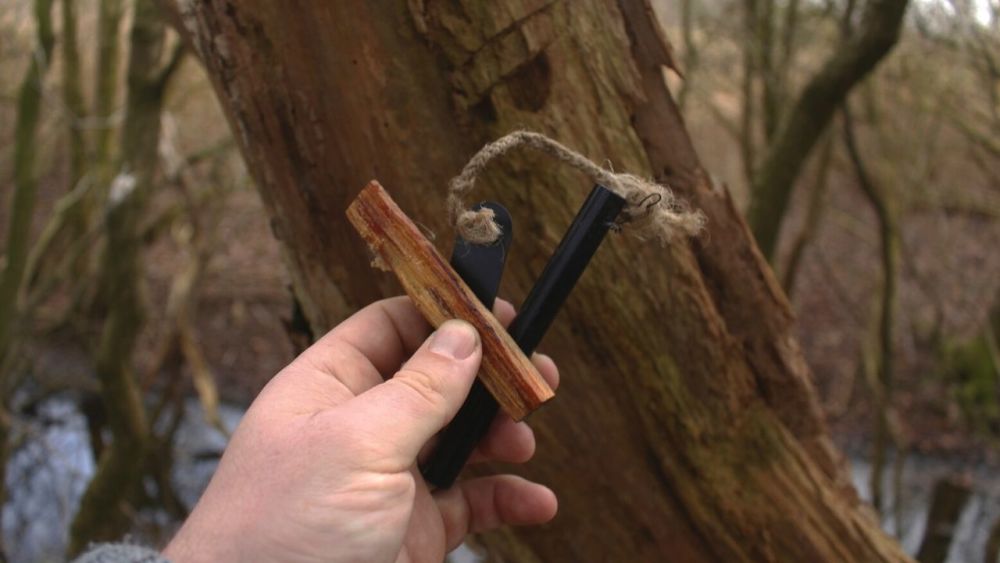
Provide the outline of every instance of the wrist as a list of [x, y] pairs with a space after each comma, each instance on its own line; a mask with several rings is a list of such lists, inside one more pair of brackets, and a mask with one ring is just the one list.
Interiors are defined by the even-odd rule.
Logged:
[[229, 534], [223, 518], [209, 519], [213, 521], [208, 525], [203, 525], [197, 508], [188, 518], [174, 537], [168, 544], [162, 553], [164, 557], [173, 563], [189, 563], [239, 561], [244, 560], [239, 552], [241, 541]]

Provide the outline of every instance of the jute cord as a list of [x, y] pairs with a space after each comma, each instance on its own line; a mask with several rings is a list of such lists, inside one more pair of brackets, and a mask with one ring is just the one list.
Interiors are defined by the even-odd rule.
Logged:
[[625, 207], [615, 227], [628, 223], [639, 236], [654, 238], [665, 244], [683, 237], [696, 235], [704, 228], [705, 218], [700, 211], [692, 210], [667, 187], [629, 173], [617, 173], [604, 169], [583, 155], [544, 135], [528, 131], [515, 131], [486, 145], [475, 154], [459, 175], [450, 181], [447, 202], [450, 218], [458, 232], [465, 240], [478, 244], [489, 244], [499, 239], [502, 234], [501, 227], [495, 222], [493, 211], [488, 209], [470, 210], [463, 201], [490, 162], [519, 147], [529, 148], [550, 156], [586, 174], [591, 180], [608, 188], [626, 200]]

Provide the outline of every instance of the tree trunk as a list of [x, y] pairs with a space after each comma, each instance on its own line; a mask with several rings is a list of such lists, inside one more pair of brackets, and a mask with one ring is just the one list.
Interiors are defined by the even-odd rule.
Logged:
[[983, 563], [997, 563], [1000, 552], [1000, 517], [992, 525], [986, 543]]
[[[664, 248], [628, 237], [611, 239], [594, 260], [542, 346], [559, 360], [566, 381], [555, 399], [533, 417], [540, 453], [522, 472], [553, 487], [561, 499], [560, 516], [544, 529], [502, 531], [480, 538], [493, 554], [515, 561], [656, 560], [667, 555], [678, 561], [755, 560], [846, 561], [906, 560], [898, 545], [883, 534], [853, 491], [825, 428], [807, 367], [793, 337], [791, 308], [723, 187], [713, 185], [698, 160], [661, 74], [673, 61], [649, 4], [640, 0], [556, 2], [538, 0], [467, 3], [414, 0], [274, 3], [264, 0], [207, 0], [174, 6], [179, 23], [203, 59], [282, 242], [298, 296], [314, 328], [321, 332], [369, 301], [400, 291], [389, 276], [371, 270], [366, 247], [343, 218], [346, 205], [371, 178], [379, 178], [406, 212], [440, 234], [445, 234], [444, 185], [481, 144], [518, 126], [542, 131], [621, 171], [626, 170], [664, 180], [709, 216], [709, 234], [700, 240]], [[523, 297], [590, 187], [582, 177], [548, 160], [515, 154], [488, 172], [480, 193], [507, 204], [515, 218], [515, 243], [504, 286], [507, 297]]]
[[931, 497], [931, 504], [927, 515], [926, 530], [916, 557], [920, 563], [944, 563], [947, 559], [948, 552], [953, 540], [962, 511], [971, 496], [971, 488], [967, 479], [953, 475], [941, 479], [936, 482]]
[[30, 251], [31, 225], [34, 216], [38, 179], [36, 169], [37, 139], [43, 95], [44, 78], [48, 70], [55, 41], [51, 18], [52, 0], [35, 0], [34, 9], [37, 43], [18, 93], [13, 162], [13, 190], [5, 204], [9, 205], [6, 245], [0, 270], [0, 394], [5, 400], [9, 391], [4, 371], [19, 309], [17, 300], [24, 277]]
[[[19, 89], [15, 130], [13, 173], [14, 187], [9, 200], [3, 203], [8, 206], [8, 230], [0, 274], [0, 517], [7, 500], [6, 466], [11, 453], [9, 449], [13, 415], [8, 411], [15, 386], [11, 353], [19, 333], [15, 331], [21, 311], [18, 300], [27, 264], [30, 247], [31, 223], [34, 216], [37, 187], [36, 161], [37, 141], [44, 83], [55, 41], [51, 19], [52, 0], [34, 0], [34, 11], [37, 41], [31, 61]], [[0, 559], [4, 558], [3, 548], [0, 544]]]
[[751, 202], [748, 219], [762, 252], [770, 259], [776, 250], [780, 229], [795, 181], [813, 147], [850, 90], [864, 78], [890, 51], [898, 40], [908, 0], [869, 0], [856, 34], [839, 46], [817, 74], [806, 84], [790, 112], [782, 121], [759, 166], [755, 169], [751, 184]]
[[[81, 84], [81, 67], [77, 31], [76, 0], [62, 0], [62, 28], [61, 49], [63, 69], [63, 100], [66, 105], [67, 134], [70, 158], [70, 175], [69, 190], [73, 189], [83, 176], [86, 168], [87, 150], [82, 121], [86, 113]], [[86, 232], [86, 224], [80, 231]]]
[[874, 392], [874, 405], [877, 413], [873, 436], [872, 472], [870, 482], [873, 504], [876, 510], [882, 510], [882, 474], [886, 460], [886, 449], [891, 438], [897, 447], [896, 457], [903, 455], [898, 430], [892, 428], [889, 420], [894, 408], [893, 400], [895, 363], [894, 328], [898, 289], [900, 242], [898, 211], [892, 187], [875, 179], [865, 163], [857, 141], [849, 104], [844, 104], [843, 111], [845, 145], [863, 195], [871, 205], [877, 218], [880, 246], [880, 257], [883, 280], [878, 300], [879, 308], [877, 359], [877, 375]]
[[100, 0], [98, 15], [95, 59], [96, 63], [93, 98], [93, 117], [97, 119], [99, 124], [94, 130], [92, 144], [93, 152], [90, 165], [97, 185], [93, 202], [94, 206], [103, 205], [113, 174], [114, 145], [118, 107], [119, 78], [121, 54], [120, 41], [120, 28], [125, 9], [124, 0]]
[[826, 205], [826, 195], [831, 173], [830, 167], [833, 154], [833, 134], [828, 133], [827, 138], [822, 147], [816, 165], [815, 177], [810, 189], [805, 218], [802, 226], [793, 241], [787, 262], [782, 273], [782, 286], [787, 295], [793, 296], [798, 275], [808, 245], [812, 242], [816, 235], [823, 217], [823, 212]]
[[104, 218], [108, 244], [103, 256], [101, 287], [106, 293], [101, 301], [109, 306], [101, 335], [95, 365], [112, 440], [103, 451], [94, 476], [88, 484], [70, 528], [69, 556], [75, 556], [94, 541], [114, 541], [128, 531], [133, 501], [140, 491], [146, 456], [150, 451], [149, 427], [138, 381], [133, 372], [133, 352], [145, 315], [142, 299], [142, 248], [141, 225], [159, 165], [158, 147], [165, 88], [176, 64], [173, 58], [165, 65], [161, 64], [166, 30], [161, 15], [154, 4], [141, 0], [136, 2], [130, 35], [126, 111], [121, 133], [121, 158], [117, 174], [109, 192], [108, 208]]

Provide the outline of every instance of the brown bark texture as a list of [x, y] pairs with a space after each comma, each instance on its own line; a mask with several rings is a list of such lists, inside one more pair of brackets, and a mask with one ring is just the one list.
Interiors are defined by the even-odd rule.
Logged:
[[[392, 196], [410, 216], [438, 234], [440, 248], [449, 246], [444, 201], [446, 182], [483, 143], [518, 127], [541, 131], [613, 167], [665, 181], [709, 216], [708, 234], [695, 241], [666, 247], [624, 236], [611, 238], [594, 259], [541, 347], [560, 362], [564, 382], [556, 398], [531, 418], [540, 445], [536, 458], [518, 471], [553, 487], [560, 498], [560, 516], [543, 528], [494, 532], [479, 539], [495, 556], [513, 561], [671, 560], [682, 561], [864, 561], [907, 560], [898, 545], [882, 533], [850, 487], [839, 455], [831, 445], [808, 370], [794, 337], [791, 308], [724, 188], [713, 184], [694, 151], [662, 75], [672, 64], [669, 47], [647, 1], [640, 0], [342, 1], [203, 0], [174, 5], [178, 23], [206, 65], [284, 248], [296, 291], [314, 328], [322, 332], [369, 301], [400, 292], [391, 276], [370, 271], [368, 251], [343, 218], [346, 206], [371, 177], [396, 188]], [[514, 245], [501, 292], [515, 301], [524, 296], [590, 187], [582, 176], [541, 157], [517, 154], [487, 171], [479, 195], [505, 203], [515, 218]]]

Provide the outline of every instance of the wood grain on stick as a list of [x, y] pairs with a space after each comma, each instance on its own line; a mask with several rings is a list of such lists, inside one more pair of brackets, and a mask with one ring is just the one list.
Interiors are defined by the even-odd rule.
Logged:
[[371, 181], [354, 200], [347, 210], [348, 219], [378, 257], [393, 271], [421, 314], [435, 327], [450, 319], [462, 319], [472, 324], [479, 333], [483, 347], [483, 358], [479, 376], [506, 412], [515, 420], [520, 420], [553, 397], [554, 393], [529, 360], [489, 310], [482, 305], [462, 279], [391, 198], [379, 182]]

